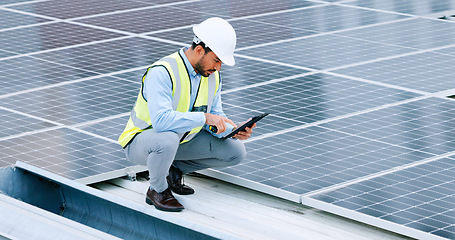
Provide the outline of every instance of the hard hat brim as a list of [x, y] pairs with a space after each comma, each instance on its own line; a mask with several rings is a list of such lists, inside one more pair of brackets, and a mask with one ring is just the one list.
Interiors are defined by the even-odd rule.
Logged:
[[226, 57], [225, 56], [223, 60], [223, 58], [218, 56], [223, 63], [229, 66], [233, 66], [235, 65], [235, 61], [234, 56]]

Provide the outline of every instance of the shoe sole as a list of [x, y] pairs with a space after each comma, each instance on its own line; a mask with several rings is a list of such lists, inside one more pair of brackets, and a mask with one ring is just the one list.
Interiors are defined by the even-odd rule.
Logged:
[[152, 200], [151, 200], [147, 198], [146, 197], [146, 201], [144, 201], [148, 204], [153, 206], [157, 209], [162, 211], [171, 212], [179, 212], [183, 210], [185, 208], [179, 208], [171, 209], [161, 208], [155, 205]]

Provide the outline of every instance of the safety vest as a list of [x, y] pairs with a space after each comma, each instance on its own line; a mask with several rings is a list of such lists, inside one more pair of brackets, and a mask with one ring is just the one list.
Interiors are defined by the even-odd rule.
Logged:
[[[142, 86], [140, 90], [126, 126], [118, 141], [122, 147], [126, 147], [131, 140], [138, 134], [143, 131], [152, 127], [150, 116], [148, 109], [147, 102], [143, 95], [143, 88], [146, 75], [151, 68], [159, 66], [165, 67], [169, 75], [172, 82], [172, 104], [173, 110], [181, 112], [195, 111], [200, 112], [210, 112], [215, 95], [219, 87], [220, 81], [220, 76], [218, 70], [208, 77], [201, 77], [201, 79], [194, 105], [190, 108], [191, 84], [189, 74], [183, 59], [178, 51], [154, 63], [147, 70], [142, 79]], [[180, 143], [184, 143], [189, 141], [204, 127], [202, 126], [191, 129], [191, 131], [184, 133], [178, 133], [180, 137]]]

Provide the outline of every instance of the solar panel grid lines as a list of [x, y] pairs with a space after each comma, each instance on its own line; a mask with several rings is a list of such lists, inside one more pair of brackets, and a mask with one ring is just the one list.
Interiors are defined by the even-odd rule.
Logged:
[[0, 7], [0, 13], [2, 21], [0, 23], [0, 31], [5, 31], [26, 26], [33, 26], [45, 24], [49, 24], [49, 20], [44, 18], [29, 16], [24, 16], [21, 14], [4, 10]]
[[36, 165], [46, 169], [58, 167], [66, 170], [56, 173], [74, 179], [113, 170], [132, 165], [123, 158], [123, 152], [115, 143], [107, 143], [98, 137], [92, 137], [83, 133], [73, 132], [72, 130], [61, 128], [21, 137], [16, 139], [16, 141], [0, 141], [3, 150], [0, 159], [1, 162], [22, 159], [28, 160], [32, 165]]
[[[312, 135], [308, 138], [299, 139], [299, 141], [293, 141], [308, 147], [302, 147], [296, 148], [297, 156], [301, 156], [294, 162], [301, 162], [302, 156], [306, 155], [305, 160], [306, 164], [311, 164], [304, 169], [305, 174], [299, 178], [316, 174], [317, 176], [312, 177], [304, 184], [308, 187], [315, 181], [320, 183], [326, 181], [331, 178], [335, 179], [342, 175], [340, 169], [343, 168], [348, 171], [344, 175], [348, 177], [350, 176], [355, 177], [358, 173], [366, 174], [370, 171], [381, 166], [380, 161], [396, 159], [393, 152], [390, 152], [393, 148], [388, 147], [387, 144], [380, 144], [376, 141], [359, 144], [357, 141], [351, 142], [352, 138], [347, 135], [341, 134], [342, 139], [338, 139], [333, 131], [328, 130], [318, 133], [321, 130], [318, 130], [316, 135]], [[373, 152], [378, 150], [383, 151], [389, 151], [389, 154], [384, 156], [388, 159], [381, 160], [377, 163], [375, 168], [370, 168], [371, 163], [367, 161], [353, 165], [345, 165], [348, 163], [343, 163], [343, 158], [346, 158], [346, 155], [351, 155], [351, 158], [363, 151], [365, 153]], [[263, 161], [265, 156], [272, 158], [278, 155], [270, 153], [277, 152], [281, 155], [289, 153], [281, 150], [280, 146], [289, 143], [286, 141], [281, 144], [282, 141], [277, 141], [273, 138], [269, 138], [274, 142], [280, 142], [280, 144], [274, 144], [269, 148], [272, 152], [266, 150], [259, 162]], [[239, 166], [230, 168], [228, 172], [232, 169], [240, 169], [243, 167]], [[254, 174], [255, 171], [248, 170], [249, 175]], [[254, 160], [256, 152], [255, 150], [252, 157]], [[303, 130], [311, 132], [312, 128]], [[335, 144], [341, 141], [344, 145]], [[342, 163], [337, 166], [332, 163]], [[331, 173], [327, 173], [327, 168], [331, 171]], [[329, 176], [335, 172], [336, 176]], [[386, 169], [386, 164], [381, 168]], [[404, 149], [394, 149], [401, 151]], [[331, 154], [335, 158], [330, 158]], [[312, 169], [318, 169], [314, 172]], [[288, 136], [284, 135], [285, 139]], [[331, 162], [326, 162], [330, 159]], [[334, 138], [330, 140], [327, 138]], [[247, 165], [251, 163], [249, 161]], [[353, 173], [357, 174], [351, 175]]]
[[[293, 41], [280, 47], [281, 51], [277, 52], [275, 46], [266, 46], [259, 49], [250, 49], [237, 52], [240, 54], [276, 61], [299, 66], [303, 66], [315, 70], [321, 70], [362, 62], [368, 61], [372, 59], [380, 58], [412, 52], [413, 50], [403, 47], [395, 47], [372, 43], [366, 41], [353, 39], [335, 35], [316, 36]], [[338, 49], [337, 52], [330, 51], [330, 49]], [[286, 54], [293, 51], [293, 54]]]
[[[410, 236], [423, 236], [431, 239], [454, 238], [453, 221], [453, 168], [445, 166], [453, 154], [454, 113], [452, 109], [453, 100], [445, 98], [454, 90], [450, 80], [451, 58], [454, 54], [453, 22], [431, 18], [439, 12], [454, 9], [455, 4], [452, 0], [432, 1], [273, 1], [210, 1], [216, 11], [216, 15], [204, 8], [209, 1], [109, 1], [62, 1], [57, 5], [55, 0], [18, 1], [4, 0], [0, 6], [0, 12], [11, 17], [0, 24], [0, 37], [6, 44], [0, 46], [0, 80], [2, 87], [0, 109], [3, 117], [0, 121], [1, 166], [7, 166], [20, 159], [75, 180], [92, 178], [110, 172], [115, 176], [134, 166], [125, 160], [122, 150], [116, 141], [128, 118], [144, 72], [152, 62], [191, 43], [191, 26], [210, 16], [225, 17], [239, 33], [235, 67], [222, 67], [224, 110], [236, 123], [263, 112], [272, 113], [259, 123], [253, 138], [245, 141], [249, 153], [247, 161], [231, 168], [211, 170], [206, 173], [228, 181], [343, 215]], [[165, 15], [181, 16], [177, 22]], [[59, 9], [71, 2], [70, 7]]]
[[[346, 194], [341, 193], [345, 197], [335, 198], [329, 196], [337, 194], [337, 190], [324, 196], [324, 194], [315, 197], [335, 205], [342, 205], [350, 209], [359, 208], [359, 212], [372, 210], [382, 219], [389, 219], [394, 218], [402, 224], [411, 226], [416, 225], [426, 228], [430, 228], [434, 231], [438, 232], [447, 237], [451, 236], [450, 227], [447, 223], [453, 222], [453, 218], [450, 214], [454, 207], [453, 202], [453, 186], [454, 182], [453, 173], [453, 159], [449, 158], [442, 158], [435, 161], [402, 170], [401, 172], [392, 173], [381, 178], [375, 178], [370, 180], [357, 183], [339, 191], [348, 193]], [[379, 197], [380, 193], [384, 193], [390, 197], [387, 198]], [[351, 204], [353, 201], [364, 202], [363, 204]], [[372, 208], [374, 206], [381, 206], [380, 210]], [[452, 192], [452, 194], [447, 195], [447, 192]], [[368, 201], [371, 205], [365, 205]], [[364, 190], [359, 190], [360, 186]], [[449, 216], [444, 214], [449, 212]]]
[[435, 52], [446, 55], [450, 55], [451, 56], [455, 55], [455, 47], [450, 47], [436, 51]]
[[[336, 73], [349, 73], [348, 75], [379, 82], [389, 83], [393, 85], [401, 86], [418, 90], [422, 90], [433, 93], [453, 88], [451, 83], [449, 80], [451, 56], [441, 55], [429, 52], [414, 55], [401, 57], [393, 59], [375, 62], [368, 64], [345, 68], [334, 71]], [[406, 60], [406, 65], [402, 63]], [[363, 73], [358, 72], [359, 70]]]
[[[346, 31], [338, 34], [377, 42], [386, 43], [393, 45], [411, 47], [418, 49], [425, 49], [444, 46], [453, 44], [454, 42], [452, 38], [455, 25], [449, 21], [437, 21], [429, 19], [416, 18], [418, 19], [408, 19], [394, 23], [390, 23], [377, 26], [373, 26], [364, 28], [363, 32], [358, 30]], [[396, 35], [391, 33], [401, 31], [404, 35]], [[368, 31], [368, 35], [364, 33]]]
[[[122, 70], [117, 72], [102, 74], [77, 79], [64, 81], [63, 82], [53, 83], [47, 84], [49, 85], [44, 84], [40, 87], [37, 87], [19, 91], [12, 91], [9, 93], [5, 93], [7, 94], [0, 95], [0, 99], [4, 98], [8, 98], [13, 96], [32, 92], [59, 87], [75, 83], [91, 80], [110, 76], [115, 77], [114, 73], [115, 74], [120, 74], [125, 72], [129, 72], [133, 70], [140, 69], [144, 69], [147, 67], [145, 66], [143, 67], [139, 67], [134, 69]], [[19, 84], [15, 84], [11, 87], [17, 88]], [[130, 82], [137, 83], [137, 80], [136, 82], [132, 81]], [[59, 72], [63, 72], [60, 69]], [[27, 86], [27, 83], [23, 84]], [[78, 69], [79, 71], [82, 69]], [[21, 84], [23, 83], [18, 83]]]
[[[85, 121], [129, 111], [134, 101], [130, 96], [137, 96], [137, 85], [133, 85], [129, 82], [122, 80], [112, 80], [107, 77], [103, 78], [83, 81], [67, 85], [39, 91], [28, 94], [23, 94], [11, 97], [4, 102], [0, 104], [7, 108], [14, 109], [19, 112], [47, 119], [47, 121], [56, 122], [66, 125]], [[111, 96], [111, 91], [116, 91], [117, 94]], [[115, 89], [124, 88], [120, 91]], [[129, 102], [124, 100], [129, 98]], [[110, 83], [114, 82], [116, 86]]]
[[[455, 152], [453, 151], [444, 154], [438, 155], [431, 157], [418, 161], [411, 162], [411, 163], [398, 166], [379, 172], [357, 178], [351, 179], [353, 180], [343, 182], [313, 191], [303, 194], [302, 193], [302, 197], [318, 197], [324, 194], [329, 194], [338, 190], [344, 188], [348, 189], [351, 185], [355, 185], [367, 181], [372, 180], [392, 174], [400, 173], [404, 170], [411, 168], [417, 167], [421, 165], [426, 165], [431, 166], [430, 163], [438, 161], [441, 159], [446, 158], [453, 156]], [[395, 180], [402, 179], [400, 178], [406, 179], [403, 177], [399, 177], [397, 176]], [[444, 181], [446, 179], [440, 179], [440, 181]], [[352, 194], [345, 196], [353, 196]], [[354, 190], [349, 189], [350, 192]], [[370, 189], [376, 189], [375, 187]], [[409, 192], [409, 189], [405, 190]]]
[[235, 53], [234, 54], [235, 57], [243, 58], [260, 62], [269, 63], [280, 66], [290, 67], [294, 68], [299, 69], [310, 72], [314, 72], [316, 73], [321, 71], [314, 69], [307, 67], [301, 66], [285, 63], [279, 62], [272, 60], [265, 59], [257, 57], [254, 57], [246, 55]]
[[[86, 18], [72, 22], [75, 24], [79, 24], [90, 25], [97, 28], [106, 29], [111, 29], [111, 31], [118, 31], [124, 33], [129, 33], [138, 34], [156, 31], [168, 28], [169, 27], [174, 27], [189, 26], [184, 23], [193, 22], [199, 22], [201, 18], [206, 18], [216, 16], [212, 14], [202, 14], [202, 16], [196, 15], [186, 15], [184, 9], [168, 7], [156, 7], [158, 8], [140, 9], [134, 12], [128, 12], [110, 15], [106, 15], [92, 18]], [[173, 16], [169, 15], [169, 12], [173, 12], [186, 19], [175, 19]], [[150, 15], [156, 15], [156, 21], [147, 21]]]
[[331, 3], [324, 2], [322, 1], [306, 0], [301, 2], [305, 2], [308, 4], [303, 4], [299, 8], [299, 6], [295, 7], [282, 9], [280, 10], [276, 10], [272, 12], [268, 12], [253, 14], [246, 15], [242, 16], [238, 16], [230, 18], [230, 21], [241, 20], [242, 20], [266, 16], [277, 14], [290, 13], [303, 10], [304, 9], [318, 8], [319, 7], [328, 5]]
[[[235, 50], [237, 51], [246, 50], [252, 48], [258, 48], [270, 45], [273, 45], [277, 43], [283, 43], [290, 42], [303, 39], [316, 37], [321, 36], [330, 35], [347, 31], [353, 31], [351, 30], [361, 29], [374, 26], [378, 26], [391, 23], [399, 22], [403, 21], [408, 20], [408, 18], [404, 18], [402, 19], [393, 20], [387, 21], [380, 21], [382, 22], [368, 24], [354, 27], [335, 30], [329, 31], [316, 31], [314, 32], [316, 33], [303, 36], [291, 38], [289, 39], [280, 40], [279, 42], [271, 42], [260, 44], [256, 44], [252, 46], [246, 47], [240, 47]], [[411, 17], [411, 19], [415, 18], [416, 17]], [[271, 23], [265, 23], [269, 25]]]
[[33, 3], [38, 2], [44, 2], [49, 0], [4, 0], [0, 6], [1, 7], [7, 7], [18, 6], [20, 5]]
[[[369, 4], [372, 4], [366, 1], [360, 0], [352, 0], [354, 1], [349, 1], [341, 4], [339, 3], [332, 3], [336, 5], [346, 6], [350, 6], [356, 8], [365, 10], [376, 11], [386, 13], [399, 14], [405, 16], [423, 18], [427, 18], [426, 16], [413, 14], [405, 11], [397, 11], [395, 6], [390, 6], [389, 3], [385, 3], [383, 7], [370, 6]], [[433, 20], [435, 18], [429, 18], [428, 16], [428, 19], [432, 19]], [[406, 3], [404, 4], [408, 4], [410, 3]], [[398, 5], [399, 3], [395, 4]]]
[[19, 111], [13, 108], [9, 108], [1, 106], [0, 107], [2, 110], [10, 112], [18, 115], [22, 115], [22, 116], [34, 119], [40, 121], [45, 122], [52, 125], [58, 126], [62, 126], [64, 125], [57, 122], [43, 118], [30, 114]]
[[62, 50], [71, 49], [76, 47], [80, 47], [92, 45], [92, 44], [108, 42], [121, 40], [125, 39], [132, 38], [131, 36], [124, 36], [120, 37], [111, 39], [107, 39], [96, 41], [86, 43], [82, 43], [68, 46], [52, 48], [43, 50], [38, 50], [34, 52], [25, 53], [19, 54], [13, 50], [5, 50], [3, 51], [11, 53], [7, 56], [0, 59], [1, 60], [6, 60], [23, 57], [26, 56], [31, 56], [43, 53], [47, 53]]
[[301, 77], [303, 77], [314, 74], [313, 72], [306, 72], [308, 73], [303, 73], [286, 77], [281, 78], [277, 78], [264, 82], [260, 82], [252, 84], [241, 86], [242, 87], [232, 88], [227, 90], [223, 90], [222, 89], [221, 94], [227, 94], [233, 92], [240, 91], [245, 89], [257, 87], [270, 84], [273, 83], [290, 80]]
[[1, 126], [1, 131], [0, 140], [4, 140], [13, 138], [21, 135], [27, 132], [42, 131], [42, 129], [47, 129], [49, 128], [62, 127], [55, 124], [45, 121], [41, 119], [37, 119], [33, 117], [25, 116], [17, 112], [4, 108], [0, 107], [0, 112], [2, 113]]
[[378, 2], [379, 1], [371, 2], [359, 0], [355, 1], [351, 1], [346, 3], [346, 4], [369, 9], [376, 9], [385, 11], [389, 11], [406, 14], [419, 16], [420, 17], [425, 17], [431, 14], [445, 11], [454, 10], [455, 8], [455, 4], [450, 0], [444, 0], [431, 3], [433, 7], [423, 7], [418, 5], [422, 3], [418, 1], [396, 1], [392, 3], [388, 1]]
[[[401, 101], [372, 108], [361, 111], [354, 112], [349, 114], [342, 115], [335, 117], [308, 123], [303, 123], [305, 122], [297, 121], [302, 124], [296, 125], [281, 129], [281, 130], [270, 131], [266, 133], [262, 134], [258, 136], [254, 136], [244, 142], [250, 142], [275, 136], [276, 135], [291, 133], [298, 130], [314, 126], [323, 126], [327, 123], [343, 122], [343, 119], [349, 118], [353, 116], [361, 115], [367, 113], [381, 109], [400, 105], [411, 102], [417, 101], [423, 99], [429, 98], [431, 96], [421, 96]], [[282, 119], [286, 119], [279, 116], [276, 116]], [[225, 105], [231, 105], [229, 104], [225, 103]], [[357, 127], [361, 127], [359, 124]], [[230, 106], [235, 106], [234, 104]], [[236, 106], [237, 108], [240, 106]], [[352, 119], [349, 120], [352, 121]]]
[[[110, 32], [79, 26], [72, 24], [58, 22], [49, 24], [1, 32], [0, 33], [0, 37], [5, 44], [2, 45], [2, 49], [20, 54], [24, 54], [37, 51], [60, 47], [65, 47], [72, 45], [81, 44], [94, 41], [117, 37], [121, 37], [123, 35], [115, 34]], [[32, 41], [32, 39], [40, 39], [39, 46], [37, 41]], [[53, 37], [48, 37], [52, 34]]]
[[158, 5], [151, 4], [147, 4], [143, 2], [127, 0], [126, 1], [110, 0], [91, 1], [83, 0], [77, 2], [64, 0], [51, 0], [49, 1], [42, 1], [14, 6], [8, 6], [8, 8], [41, 15], [55, 18], [56, 19], [71, 19], [89, 15], [106, 14], [112, 14], [112, 12], [124, 11], [130, 9], [138, 9], [152, 6], [156, 7]]
[[431, 53], [437, 53], [445, 55], [451, 55], [443, 52], [445, 49], [449, 49], [454, 46], [452, 45], [448, 45], [450, 46], [435, 47], [435, 48], [419, 50], [416, 49], [415, 51], [409, 53], [405, 53], [381, 58], [373, 59], [369, 61], [365, 61], [360, 63], [356, 63], [348, 65], [326, 69], [322, 70], [325, 72], [330, 72], [338, 70], [344, 68], [352, 67], [364, 64], [386, 60], [394, 59], [404, 57], [416, 55], [418, 54], [430, 52]]
[[[451, 148], [451, 141], [447, 138], [451, 133], [451, 127], [452, 123], [449, 117], [454, 113], [450, 108], [452, 102], [447, 100], [425, 99], [413, 102], [393, 107], [394, 111], [387, 109], [351, 117], [351, 119], [342, 119], [343, 124], [334, 125], [330, 122], [321, 126], [325, 126], [331, 129], [338, 129], [342, 131], [383, 141], [396, 145], [400, 145], [404, 147], [410, 147], [414, 149], [420, 149], [429, 152], [439, 153], [440, 150], [444, 153]], [[363, 119], [359, 121], [354, 121], [355, 125], [348, 122], [360, 117]], [[364, 128], [358, 128], [363, 125], [367, 126]]]
[[77, 67], [89, 71], [95, 71], [99, 73], [107, 73], [121, 71], [134, 70], [140, 67], [151, 65], [150, 58], [159, 60], [159, 56], [171, 54], [172, 52], [176, 51], [181, 47], [170, 44], [161, 43], [151, 40], [135, 37], [129, 38], [119, 39], [112, 41], [101, 42], [69, 49], [58, 49], [53, 51], [37, 53], [35, 57], [55, 62], [69, 66]]
[[330, 75], [335, 76], [346, 78], [362, 82], [370, 83], [376, 85], [385, 87], [393, 89], [401, 90], [427, 96], [433, 96], [434, 93], [424, 91], [407, 87], [399, 86], [387, 83], [370, 80], [367, 78], [356, 77], [342, 73], [327, 71], [324, 70], [319, 72]]
[[16, 58], [4, 60], [0, 60], [1, 67], [0, 70], [2, 74], [0, 78], [3, 84], [2, 89], [0, 92], [0, 98], [4, 98], [16, 94], [20, 94], [21, 92], [34, 91], [40, 88], [52, 86], [58, 84], [66, 84], [69, 79], [84, 79], [92, 77], [97, 73], [82, 70], [78, 68], [75, 68], [48, 61], [31, 57], [23, 57], [19, 58]]

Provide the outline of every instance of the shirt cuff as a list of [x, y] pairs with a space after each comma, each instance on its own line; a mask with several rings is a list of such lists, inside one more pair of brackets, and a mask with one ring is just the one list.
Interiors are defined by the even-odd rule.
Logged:
[[191, 112], [195, 114], [194, 122], [195, 126], [194, 124], [193, 128], [197, 127], [204, 126], [206, 121], [205, 114], [202, 112]]

